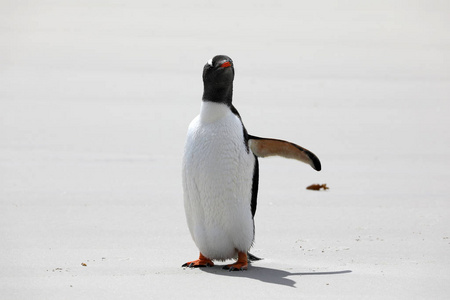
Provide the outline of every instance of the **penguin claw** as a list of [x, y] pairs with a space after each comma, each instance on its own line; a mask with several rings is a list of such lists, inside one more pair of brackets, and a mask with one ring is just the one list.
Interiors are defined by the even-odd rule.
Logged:
[[227, 265], [223, 267], [224, 270], [228, 270], [229, 272], [236, 271], [243, 271], [247, 270], [247, 267], [245, 266], [238, 268], [231, 265]]
[[227, 265], [223, 267], [223, 269], [231, 271], [242, 271], [247, 270], [248, 266], [248, 263], [247, 252], [238, 252], [238, 260], [233, 264]]
[[205, 257], [201, 254], [199, 259], [183, 264], [182, 267], [195, 268], [211, 267], [214, 266], [214, 263], [209, 259]]
[[182, 265], [182, 267], [194, 268], [198, 268], [211, 267], [215, 265], [213, 264], [208, 262], [204, 263], [205, 262], [199, 262], [195, 261], [197, 262], [189, 262]]
[[193, 268], [198, 268], [211, 267], [214, 266], [209, 263], [203, 264], [188, 263], [190, 264], [186, 263], [182, 265], [182, 267]]

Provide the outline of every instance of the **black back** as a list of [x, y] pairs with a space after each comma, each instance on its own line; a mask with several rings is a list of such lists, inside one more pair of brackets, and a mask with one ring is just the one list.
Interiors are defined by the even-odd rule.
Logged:
[[257, 199], [259, 182], [259, 164], [258, 159], [255, 155], [255, 161], [253, 177], [252, 185], [251, 204], [251, 209], [252, 217], [254, 217], [256, 212], [257, 203]]

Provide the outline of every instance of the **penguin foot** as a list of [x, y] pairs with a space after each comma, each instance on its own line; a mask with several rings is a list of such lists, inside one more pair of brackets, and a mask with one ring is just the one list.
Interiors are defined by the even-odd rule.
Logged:
[[244, 264], [234, 263], [236, 264], [228, 265], [224, 266], [223, 268], [224, 270], [233, 271], [243, 271], [248, 269], [248, 264]]
[[236, 263], [229, 265], [224, 266], [223, 269], [230, 271], [243, 271], [248, 269], [248, 264], [247, 253], [245, 252], [238, 252], [238, 259]]
[[210, 267], [214, 266], [214, 263], [209, 259], [202, 255], [204, 254], [200, 253], [199, 259], [192, 261], [186, 263], [182, 265], [182, 267], [197, 268], [206, 267]]

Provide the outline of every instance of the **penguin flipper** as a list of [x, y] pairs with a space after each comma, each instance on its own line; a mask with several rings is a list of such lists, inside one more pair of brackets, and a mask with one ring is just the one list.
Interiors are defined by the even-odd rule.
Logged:
[[282, 140], [267, 138], [263, 138], [249, 135], [248, 143], [250, 148], [254, 154], [258, 157], [279, 156], [291, 159], [295, 159], [310, 165], [314, 170], [321, 171], [321, 165], [320, 161], [316, 155], [310, 151], [300, 146], [290, 142]]

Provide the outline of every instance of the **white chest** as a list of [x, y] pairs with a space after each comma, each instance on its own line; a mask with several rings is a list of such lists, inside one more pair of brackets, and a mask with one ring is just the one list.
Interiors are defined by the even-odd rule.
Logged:
[[232, 184], [232, 180], [236, 180], [243, 176], [248, 177], [245, 170], [253, 165], [253, 155], [248, 151], [244, 141], [242, 124], [237, 116], [233, 114], [227, 106], [220, 104], [204, 102], [202, 106], [201, 114], [194, 119], [189, 126], [184, 157], [184, 166], [188, 174], [185, 175], [191, 177], [199, 184], [207, 182], [212, 185], [225, 184]]
[[252, 183], [255, 160], [252, 152], [247, 150], [244, 140], [242, 122], [224, 105], [212, 103], [204, 103], [200, 115], [193, 120], [189, 126], [183, 161], [183, 177], [184, 199], [186, 214], [188, 225], [194, 240], [201, 251], [209, 253], [218, 257], [225, 257], [233, 254], [235, 249], [249, 249], [253, 239], [253, 221], [250, 208]]

